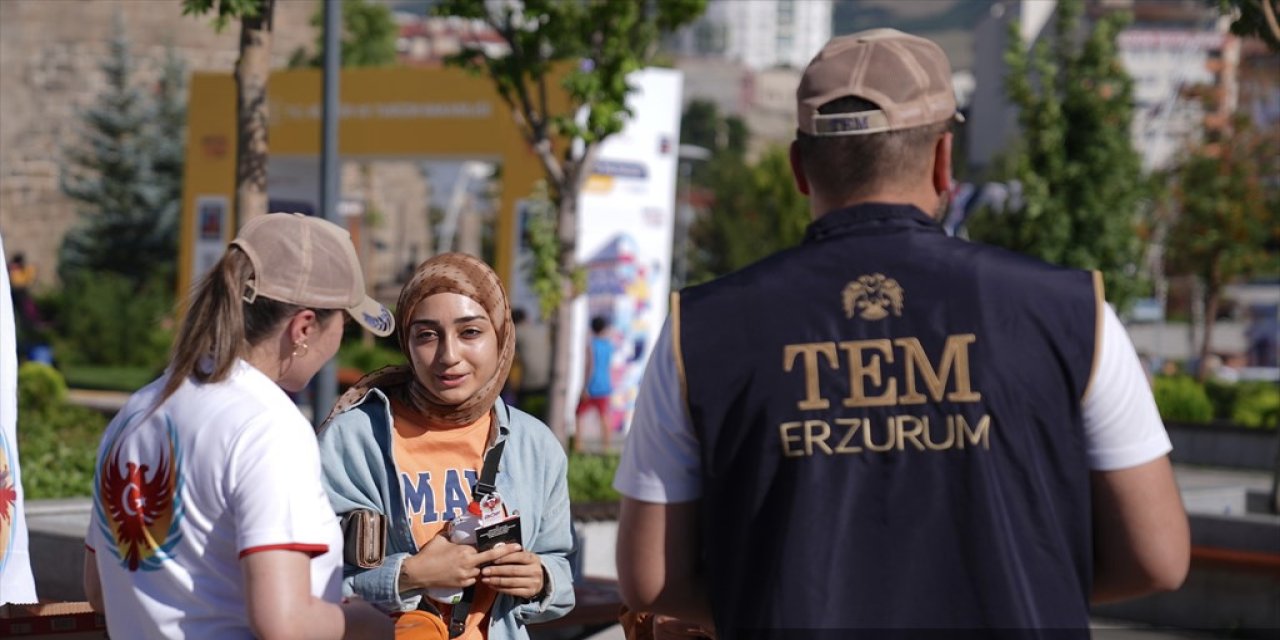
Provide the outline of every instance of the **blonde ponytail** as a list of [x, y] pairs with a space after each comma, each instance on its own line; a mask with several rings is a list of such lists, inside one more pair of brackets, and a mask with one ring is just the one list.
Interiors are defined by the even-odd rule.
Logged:
[[[189, 376], [202, 383], [215, 383], [226, 379], [237, 361], [245, 356], [250, 347], [271, 336], [281, 323], [305, 307], [258, 296], [251, 303], [244, 300], [247, 286], [254, 274], [252, 265], [247, 255], [236, 246], [230, 246], [215, 266], [200, 282], [193, 293], [171, 350], [169, 377], [156, 404], [163, 403]], [[325, 320], [336, 310], [316, 310], [318, 319]], [[209, 359], [209, 366], [200, 366], [205, 357]]]

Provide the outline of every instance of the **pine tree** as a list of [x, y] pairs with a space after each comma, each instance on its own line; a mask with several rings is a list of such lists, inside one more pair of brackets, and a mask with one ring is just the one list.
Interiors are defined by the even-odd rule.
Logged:
[[158, 367], [164, 361], [168, 337], [159, 320], [171, 310], [182, 183], [185, 110], [185, 68], [171, 49], [168, 53], [154, 94], [140, 90], [133, 81], [136, 68], [120, 18], [116, 19], [116, 32], [101, 67], [107, 84], [93, 105], [83, 112], [83, 143], [67, 150], [61, 177], [62, 192], [77, 202], [81, 220], [64, 238], [58, 270], [65, 286], [60, 312], [55, 314], [58, 338], [55, 345], [62, 363]]
[[79, 203], [81, 223], [66, 234], [60, 251], [59, 272], [64, 282], [74, 281], [79, 275], [96, 272], [115, 272], [125, 277], [140, 289], [159, 268], [172, 267], [176, 251], [175, 235], [158, 222], [171, 202], [166, 200], [170, 192], [156, 180], [156, 159], [149, 148], [153, 138], [146, 133], [153, 115], [144, 94], [133, 85], [135, 66], [121, 20], [117, 17], [116, 32], [101, 68], [108, 82], [105, 90], [83, 115], [85, 144], [68, 150], [60, 181], [62, 192]]
[[1065, 0], [1057, 5], [1055, 30], [1029, 53], [1013, 25], [1006, 61], [1010, 70], [1005, 82], [1011, 100], [1018, 106], [1021, 139], [1007, 162], [1005, 180], [1018, 180], [1022, 186], [1022, 209], [1002, 214], [982, 212], [969, 222], [968, 231], [974, 239], [1004, 246], [1057, 264], [1102, 271], [1109, 299], [1122, 308], [1140, 294], [1144, 285], [1137, 274], [1143, 248], [1136, 229], [1148, 199], [1139, 155], [1132, 147], [1128, 131], [1133, 112], [1132, 83], [1118, 58], [1115, 40], [1127, 17], [1116, 12], [1100, 19], [1080, 42], [1082, 2]]
[[153, 226], [148, 236], [149, 243], [171, 249], [170, 262], [175, 258], [179, 240], [185, 153], [187, 100], [187, 67], [181, 58], [171, 46], [167, 48], [160, 78], [156, 85], [154, 98], [150, 108], [149, 126], [145, 130], [146, 141], [145, 148], [151, 155], [155, 184], [160, 191], [161, 208], [154, 217]]

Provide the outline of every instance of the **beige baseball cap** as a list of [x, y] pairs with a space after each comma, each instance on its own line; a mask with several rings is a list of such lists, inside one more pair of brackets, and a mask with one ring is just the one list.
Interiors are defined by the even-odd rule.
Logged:
[[[930, 40], [886, 28], [864, 31], [831, 39], [806, 67], [797, 91], [799, 131], [814, 136], [863, 135], [911, 128], [936, 123], [949, 119], [964, 120], [957, 110], [948, 58], [940, 47]], [[856, 97], [877, 104], [881, 109], [853, 113], [819, 114], [818, 109], [826, 103], [845, 97]]]
[[343, 309], [357, 322], [379, 337], [390, 335], [394, 328], [394, 317], [384, 306], [366, 295], [362, 270], [349, 234], [339, 226], [320, 218], [294, 213], [274, 213], [254, 218], [242, 227], [232, 245], [240, 248], [248, 257], [255, 272], [245, 299], [250, 303], [259, 295], [278, 301], [316, 309]]

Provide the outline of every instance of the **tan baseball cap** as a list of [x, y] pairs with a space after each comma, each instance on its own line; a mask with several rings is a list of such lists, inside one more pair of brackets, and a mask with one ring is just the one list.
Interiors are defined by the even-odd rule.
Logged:
[[343, 309], [357, 322], [379, 337], [390, 335], [394, 328], [394, 317], [384, 306], [366, 295], [362, 270], [349, 234], [339, 226], [320, 218], [294, 213], [275, 213], [257, 217], [245, 224], [231, 244], [240, 248], [248, 257], [255, 271], [245, 300], [251, 302], [259, 295], [278, 301], [316, 309]]
[[[912, 128], [951, 119], [964, 120], [957, 110], [948, 58], [939, 46], [929, 40], [887, 28], [864, 31], [831, 39], [807, 66], [797, 90], [799, 131], [816, 136], [862, 135]], [[819, 114], [818, 109], [826, 103], [845, 97], [856, 97], [876, 104], [880, 109], [853, 113]]]

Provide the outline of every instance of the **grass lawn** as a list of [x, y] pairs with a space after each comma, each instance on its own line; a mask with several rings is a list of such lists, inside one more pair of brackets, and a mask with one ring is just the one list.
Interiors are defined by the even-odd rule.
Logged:
[[161, 373], [151, 368], [141, 367], [82, 365], [66, 365], [60, 368], [69, 388], [132, 392], [146, 385]]

